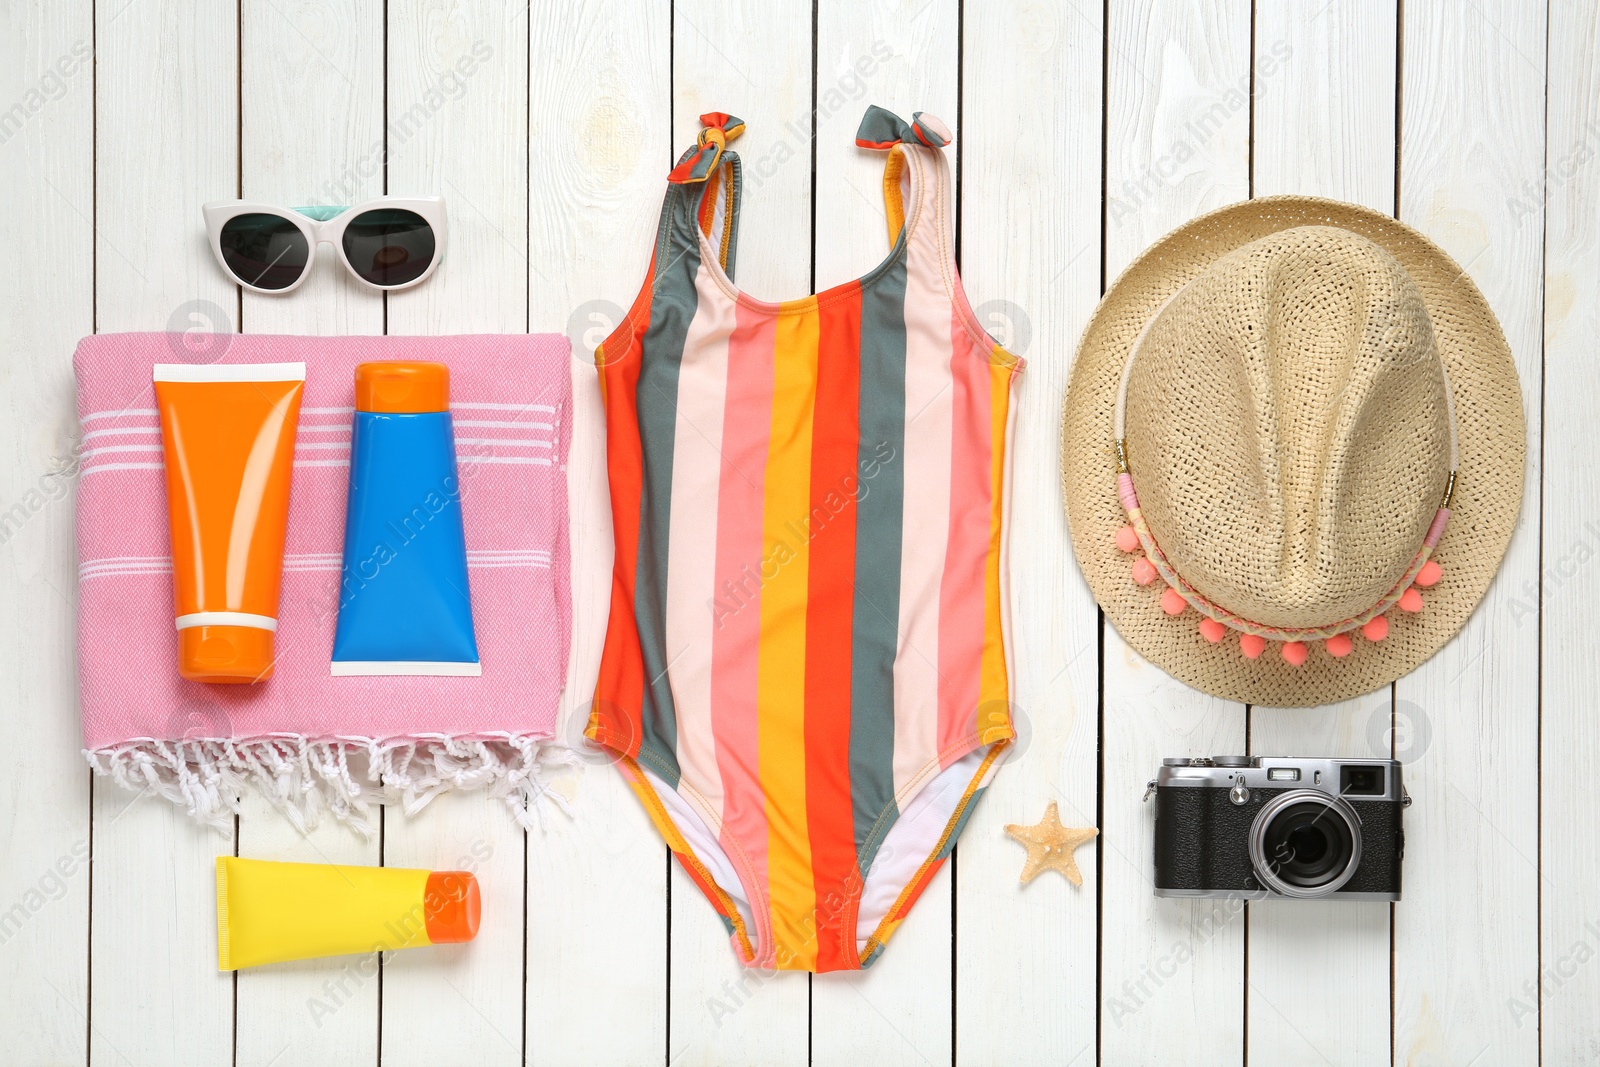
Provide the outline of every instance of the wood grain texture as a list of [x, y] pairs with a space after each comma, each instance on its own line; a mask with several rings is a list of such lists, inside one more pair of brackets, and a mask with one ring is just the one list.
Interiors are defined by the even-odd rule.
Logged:
[[1357, 203], [1388, 214], [1393, 211], [1398, 39], [1397, 0], [1340, 0], [1309, 5], [1283, 0], [1258, 0], [1256, 7], [1253, 184], [1256, 197], [1287, 193], [1322, 196]]
[[[1101, 969], [1101, 1057], [1107, 1063], [1156, 1062], [1165, 1058], [1173, 1029], [1188, 1034], [1189, 1062], [1238, 1064], [1243, 1056], [1243, 909], [1237, 902], [1158, 900], [1152, 896], [1151, 810], [1139, 800], [1164, 757], [1242, 751], [1245, 744], [1245, 708], [1192, 691], [1140, 658], [1105, 623], [1102, 669], [1104, 678]], [[1151, 0], [1112, 8], [1107, 33], [1107, 110], [1105, 276], [1110, 280], [1150, 242], [1193, 216], [1248, 195], [1250, 4], [1244, 0], [1210, 0], [1202, 4]]]
[[[734, 4], [697, 0], [673, 4], [672, 158], [693, 143], [700, 130], [699, 114], [722, 110], [746, 120], [746, 131], [731, 146], [740, 155], [744, 176], [735, 281], [758, 297], [783, 299], [801, 295], [809, 289], [811, 258], [811, 5], [793, 0], [749, 0]], [[721, 921], [681, 869], [673, 869], [671, 891], [670, 1057], [682, 1065], [733, 1062], [806, 1063], [811, 980], [804, 974], [745, 970], [737, 961]], [[659, 208], [668, 163], [650, 202]]]
[[1019, 886], [1024, 851], [1002, 829], [1009, 823], [1034, 824], [1053, 800], [1067, 825], [1092, 826], [1098, 821], [1098, 609], [1072, 562], [1059, 483], [1059, 411], [1077, 337], [1100, 295], [1102, 58], [1101, 9], [1013, 2], [966, 6], [961, 142], [961, 269], [969, 299], [986, 328], [1029, 362], [1019, 382], [1012, 454], [1010, 537], [1012, 700], [1019, 741], [971, 818], [956, 849], [956, 1063], [1093, 1063], [1098, 1010], [1095, 963], [1099, 848], [1083, 847], [1076, 856], [1085, 884], [1076, 888], [1052, 874]]
[[75, 341], [93, 330], [92, 3], [0, 8], [0, 39], [11, 42], [0, 83], [0, 187], [13, 207], [0, 222], [0, 243], [8, 252], [0, 268], [0, 333], [5, 339], [3, 416], [0, 425], [0, 655], [0, 706], [26, 771], [0, 781], [0, 991], [0, 1025], [10, 1057], [20, 1062], [82, 1061], [89, 1032], [90, 774], [82, 759], [71, 635], [76, 601], [72, 493], [78, 444], [71, 353]]
[[[1560, 2], [1550, 5], [1548, 131], [1544, 178], [1546, 250], [1544, 279], [1545, 419], [1542, 572], [1546, 591], [1539, 606], [1543, 642], [1541, 783], [1541, 970], [1533, 988], [1518, 991], [1510, 1008], [1525, 1031], [1539, 1010], [1544, 1064], [1585, 1063], [1600, 1053], [1600, 972], [1593, 957], [1600, 951], [1600, 858], [1575, 828], [1593, 826], [1600, 817], [1600, 800], [1587, 767], [1600, 745], [1593, 695], [1600, 689], [1600, 665], [1593, 654], [1594, 606], [1600, 602], [1600, 580], [1593, 565], [1600, 548], [1600, 463], [1587, 430], [1600, 384], [1594, 341], [1600, 334], [1600, 168], [1595, 160], [1600, 143], [1600, 12], [1590, 2]], [[1530, 203], [1528, 189], [1517, 196], [1520, 204]]]
[[1165, 756], [1240, 752], [1245, 745], [1243, 708], [1185, 688], [1129, 649], [1108, 625], [1104, 649], [1104, 785], [1102, 835], [1101, 1006], [1101, 1056], [1104, 1063], [1162, 1063], [1171, 1052], [1171, 1033], [1186, 1034], [1186, 1063], [1236, 1065], [1243, 1059], [1244, 905], [1240, 901], [1157, 899], [1153, 894], [1152, 811], [1141, 799]]
[[[401, 334], [525, 332], [528, 323], [527, 10], [514, 5], [417, 0], [388, 7], [388, 191], [393, 194], [442, 194], [450, 208], [450, 248], [434, 276], [425, 285], [388, 295], [388, 333]], [[391, 808], [385, 822], [383, 861], [387, 866], [473, 870], [480, 883], [483, 902], [482, 926], [476, 942], [395, 954], [383, 967], [381, 1056], [386, 1065], [468, 1062], [483, 1066], [523, 1061], [526, 859], [527, 837], [500, 801], [475, 792], [440, 796], [426, 810], [410, 818]]]
[[1395, 911], [1395, 1061], [1410, 1064], [1532, 1064], [1538, 1057], [1538, 1028], [1509, 1009], [1538, 971], [1538, 916], [1539, 635], [1536, 617], [1517, 610], [1530, 587], [1538, 593], [1540, 519], [1542, 202], [1525, 214], [1511, 209], [1514, 191], [1539, 184], [1545, 161], [1545, 29], [1543, 8], [1521, 3], [1407, 0], [1404, 23], [1399, 216], [1442, 246], [1474, 280], [1499, 319], [1519, 371], [1528, 430], [1528, 470], [1519, 527], [1495, 581], [1462, 632], [1421, 668], [1396, 683], [1398, 705], [1412, 704], [1431, 726], [1432, 745], [1408, 768], [1408, 786], [1415, 803], [1407, 814], [1406, 899]]
[[[348, 0], [318, 0], [288, 7], [253, 1], [241, 7], [241, 189], [244, 199], [288, 206], [321, 203], [353, 204], [382, 194], [382, 171], [353, 158], [383, 143], [384, 64], [382, 11]], [[370, 956], [293, 962], [240, 971], [235, 1011], [236, 1064], [264, 1066], [294, 1062], [376, 1062], [378, 1053], [378, 960]], [[383, 296], [352, 280], [331, 247], [321, 248], [310, 278], [287, 297], [242, 292], [241, 332], [301, 334], [377, 334], [383, 331]], [[310, 833], [301, 834], [264, 798], [252, 791], [243, 798], [237, 852], [246, 857], [299, 862], [375, 865], [380, 862], [379, 844], [326, 816]]]
[[[1392, 213], [1395, 168], [1394, 135], [1398, 26], [1395, 2], [1303, 5], [1276, 0], [1259, 0], [1256, 6], [1253, 171], [1254, 195], [1303, 194], [1356, 202], [1386, 214]], [[1391, 972], [1390, 904], [1378, 902], [1270, 901], [1248, 905], [1247, 992], [1247, 1050], [1253, 1063], [1375, 1064], [1389, 1057]], [[1250, 709], [1250, 752], [1255, 755], [1389, 757], [1393, 746], [1392, 691], [1388, 687], [1365, 697], [1322, 708]]]
[[[128, 4], [104, 0], [96, 8], [96, 306], [98, 331], [197, 329], [233, 330], [237, 316], [237, 289], [216, 266], [206, 244], [199, 204], [235, 195], [238, 180], [237, 13], [233, 7], [163, 2]], [[93, 994], [91, 1063], [158, 1063], [204, 1067], [232, 1060], [234, 980], [216, 969], [214, 856], [233, 851], [233, 837], [202, 827], [162, 798], [130, 801], [127, 793], [102, 779], [94, 789], [94, 871], [90, 965]]]
[[612, 545], [603, 420], [592, 351], [618, 321], [644, 279], [666, 172], [670, 167], [670, 29], [665, 5], [649, 0], [626, 3], [587, 3], [543, 6], [532, 27], [529, 109], [530, 329], [567, 332], [573, 344], [574, 435], [568, 465], [574, 632], [560, 722], [560, 738], [584, 754], [585, 767], [557, 784], [572, 800], [572, 818], [552, 813], [543, 831], [529, 835], [526, 1024], [528, 1063], [623, 1065], [660, 1060], [667, 1041], [667, 850], [621, 773], [583, 740], [610, 606]]

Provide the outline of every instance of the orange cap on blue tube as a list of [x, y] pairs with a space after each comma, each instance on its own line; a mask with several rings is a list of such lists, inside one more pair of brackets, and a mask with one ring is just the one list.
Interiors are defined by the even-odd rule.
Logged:
[[355, 407], [358, 411], [395, 414], [416, 414], [448, 411], [449, 375], [447, 366], [443, 363], [423, 361], [381, 361], [358, 364], [355, 374]]

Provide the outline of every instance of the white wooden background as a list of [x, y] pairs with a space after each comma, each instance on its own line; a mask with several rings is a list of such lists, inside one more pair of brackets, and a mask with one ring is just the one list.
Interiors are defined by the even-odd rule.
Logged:
[[[1600, 1061], [1600, 868], [1596, 840], [1600, 597], [1600, 450], [1593, 447], [1600, 382], [1600, 20], [1593, 0], [758, 0], [542, 0], [529, 6], [477, 0], [3, 0], [0, 10], [0, 473], [0, 725], [0, 1060], [7, 1064], [1016, 1064], [1576, 1064]], [[710, 909], [678, 869], [615, 772], [597, 762], [562, 783], [577, 814], [526, 836], [485, 798], [443, 798], [413, 821], [391, 812], [378, 842], [329, 824], [303, 839], [260, 803], [249, 803], [231, 839], [194, 826], [163, 801], [137, 800], [90, 775], [79, 754], [74, 675], [71, 460], [76, 446], [71, 351], [91, 331], [216, 328], [311, 333], [566, 331], [593, 341], [639, 286], [668, 167], [706, 109], [748, 119], [741, 284], [783, 298], [855, 276], [883, 256], [878, 156], [852, 147], [865, 104], [938, 113], [956, 130], [961, 263], [975, 306], [1028, 360], [1017, 441], [1013, 553], [1021, 745], [974, 816], [957, 851], [874, 969], [859, 975], [742, 974]], [[1469, 270], [1499, 316], [1521, 372], [1531, 445], [1522, 520], [1500, 576], [1462, 636], [1391, 690], [1316, 712], [1247, 708], [1191, 692], [1139, 659], [1104, 625], [1071, 560], [1057, 485], [1057, 418], [1075, 340], [1105, 284], [1148, 243], [1201, 210], [1279, 191], [1363, 202], [1424, 230]], [[1403, 757], [1411, 796], [1403, 903], [1234, 905], [1153, 900], [1143, 785], [1164, 755], [1238, 751]], [[487, 908], [478, 942], [369, 960], [316, 961], [224, 975], [215, 970], [212, 856], [477, 868]], [[449, 260], [425, 286], [383, 300], [353, 286], [326, 256], [309, 283], [287, 299], [239, 295], [205, 248], [199, 203], [234, 196], [287, 203], [350, 201], [386, 192], [444, 194], [452, 211]], [[577, 738], [601, 638], [610, 553], [596, 387], [582, 357], [573, 360], [581, 420], [572, 463], [577, 631], [563, 733]], [[1069, 823], [1103, 827], [1079, 890], [1052, 876], [1018, 889], [1022, 853], [1000, 827], [1035, 820], [1053, 799]]]

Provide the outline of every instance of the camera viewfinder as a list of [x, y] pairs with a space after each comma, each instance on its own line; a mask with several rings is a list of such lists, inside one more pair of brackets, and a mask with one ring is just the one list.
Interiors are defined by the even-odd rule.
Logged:
[[1377, 766], [1345, 765], [1340, 767], [1340, 793], [1345, 795], [1366, 796], [1381, 796], [1384, 792], [1384, 768]]

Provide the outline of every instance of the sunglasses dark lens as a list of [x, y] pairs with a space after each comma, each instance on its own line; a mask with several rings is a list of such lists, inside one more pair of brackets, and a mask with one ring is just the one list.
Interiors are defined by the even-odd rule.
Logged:
[[311, 248], [304, 234], [289, 220], [267, 213], [248, 213], [229, 219], [222, 227], [219, 237], [223, 260], [238, 280], [260, 289], [279, 290], [287, 288], [303, 275], [311, 256]]
[[418, 214], [405, 209], [379, 209], [364, 212], [352, 219], [343, 233], [343, 250], [356, 273], [371, 284], [388, 287], [403, 285], [420, 277], [433, 261], [436, 251], [435, 235], [429, 223]]

